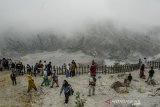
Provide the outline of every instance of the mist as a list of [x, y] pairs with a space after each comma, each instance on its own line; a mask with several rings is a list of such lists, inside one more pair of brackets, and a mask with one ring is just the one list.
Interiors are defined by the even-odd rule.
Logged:
[[3, 36], [3, 33], [10, 31], [18, 33], [32, 33], [32, 34], [41, 32], [45, 32], [58, 33], [66, 35], [72, 35], [72, 33], [77, 31], [84, 30], [89, 24], [110, 21], [114, 22], [116, 26], [126, 27], [132, 30], [142, 29], [155, 26], [160, 26], [160, 0], [0, 0], [0, 28], [1, 36]]
[[6, 55], [11, 56], [11, 54], [16, 53], [15, 56], [27, 54], [39, 51], [55, 51], [59, 49], [66, 50], [66, 51], [75, 52], [80, 50], [84, 53], [96, 57], [108, 58], [115, 59], [117, 58], [126, 59], [137, 54], [136, 58], [143, 56], [152, 56], [156, 55], [160, 53], [160, 44], [159, 46], [160, 38], [160, 0], [11, 0], [0, 0], [0, 51], [2, 55]]

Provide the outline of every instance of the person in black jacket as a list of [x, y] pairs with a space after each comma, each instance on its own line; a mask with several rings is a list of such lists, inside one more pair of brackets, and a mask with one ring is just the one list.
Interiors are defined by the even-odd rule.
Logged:
[[153, 69], [153, 68], [152, 66], [150, 72], [149, 70], [149, 75], [147, 81], [145, 82], [147, 82], [152, 79], [153, 76], [155, 72]]
[[12, 79], [12, 84], [15, 85], [17, 84], [16, 80], [16, 76], [15, 72], [12, 72], [11, 76], [10, 74], [11, 81]]
[[132, 79], [133, 79], [131, 74], [129, 74], [128, 79], [128, 80], [131, 84]]
[[52, 70], [52, 66], [50, 61], [48, 65], [46, 65], [46, 67], [48, 76], [49, 76], [53, 73], [51, 72]]
[[14, 72], [15, 72], [15, 66], [16, 66], [14, 62], [12, 62], [11, 67], [11, 71]]

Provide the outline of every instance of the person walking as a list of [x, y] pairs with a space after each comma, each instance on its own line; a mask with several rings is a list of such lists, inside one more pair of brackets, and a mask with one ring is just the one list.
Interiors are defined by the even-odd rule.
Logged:
[[52, 83], [51, 88], [53, 88], [53, 86], [56, 82], [56, 87], [59, 87], [58, 80], [58, 75], [56, 74], [56, 70], [54, 70], [51, 76], [52, 80]]
[[37, 88], [34, 82], [34, 80], [33, 80], [31, 75], [26, 76], [28, 77], [28, 91], [27, 91], [29, 94], [30, 90], [35, 89], [33, 90], [37, 91]]
[[16, 76], [15, 72], [12, 72], [10, 76], [10, 77], [12, 81], [12, 85], [14, 85], [12, 86], [17, 85], [16, 78]]
[[[60, 95], [60, 97], [62, 93], [64, 90], [65, 100], [65, 104], [67, 105], [69, 101], [69, 96], [74, 93], [70, 93], [72, 88], [71, 87], [71, 86], [65, 79], [61, 88]], [[73, 92], [73, 91], [72, 90], [72, 92]]]
[[50, 61], [49, 64], [46, 65], [47, 73], [49, 77], [52, 73], [51, 70], [52, 72], [52, 66]]
[[95, 75], [90, 75], [89, 82], [89, 96], [88, 94], [89, 98], [91, 96], [91, 92], [92, 90], [92, 95], [95, 95], [95, 91], [96, 81]]
[[153, 69], [153, 68], [152, 66], [150, 72], [149, 70], [149, 75], [147, 81], [145, 82], [149, 82], [149, 80], [151, 80], [155, 72]]
[[48, 86], [49, 85], [48, 76], [46, 69], [45, 69], [43, 73], [43, 82], [41, 84], [42, 87], [45, 82], [45, 86]]

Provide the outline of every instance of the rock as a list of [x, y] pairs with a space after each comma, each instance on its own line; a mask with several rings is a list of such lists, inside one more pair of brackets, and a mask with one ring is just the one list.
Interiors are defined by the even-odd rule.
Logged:
[[111, 88], [115, 89], [119, 87], [124, 87], [124, 85], [119, 81], [115, 82], [111, 85]]
[[111, 85], [111, 89], [112, 88], [118, 93], [128, 93], [128, 91], [126, 87], [124, 86], [125, 85], [118, 81], [116, 82], [115, 82]]
[[128, 93], [128, 91], [126, 87], [118, 87], [117, 89], [116, 87], [116, 92], [119, 93]]
[[141, 87], [141, 88], [138, 89], [138, 92], [143, 93], [145, 93], [145, 89]]
[[110, 75], [109, 78], [112, 79], [115, 77], [112, 75]]

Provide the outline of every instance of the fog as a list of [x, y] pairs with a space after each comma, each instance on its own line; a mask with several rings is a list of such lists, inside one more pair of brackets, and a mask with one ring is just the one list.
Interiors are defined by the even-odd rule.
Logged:
[[137, 58], [137, 59], [141, 56], [152, 56], [156, 55], [160, 53], [160, 34], [160, 0], [0, 0], [0, 55], [14, 56], [18, 56], [37, 52], [42, 51], [56, 51], [60, 49], [71, 52], [81, 51], [86, 54], [91, 56], [112, 59], [127, 59], [133, 57], [133, 59]]
[[0, 0], [0, 36], [4, 36], [4, 33], [10, 31], [10, 32], [23, 33], [23, 34], [28, 33], [32, 33], [32, 35], [41, 32], [47, 32], [60, 33], [66, 35], [72, 35], [73, 32], [83, 30], [90, 24], [95, 23], [110, 21], [114, 22], [114, 25], [128, 28], [134, 30], [144, 29], [150, 27], [156, 26], [160, 26], [160, 0]]

